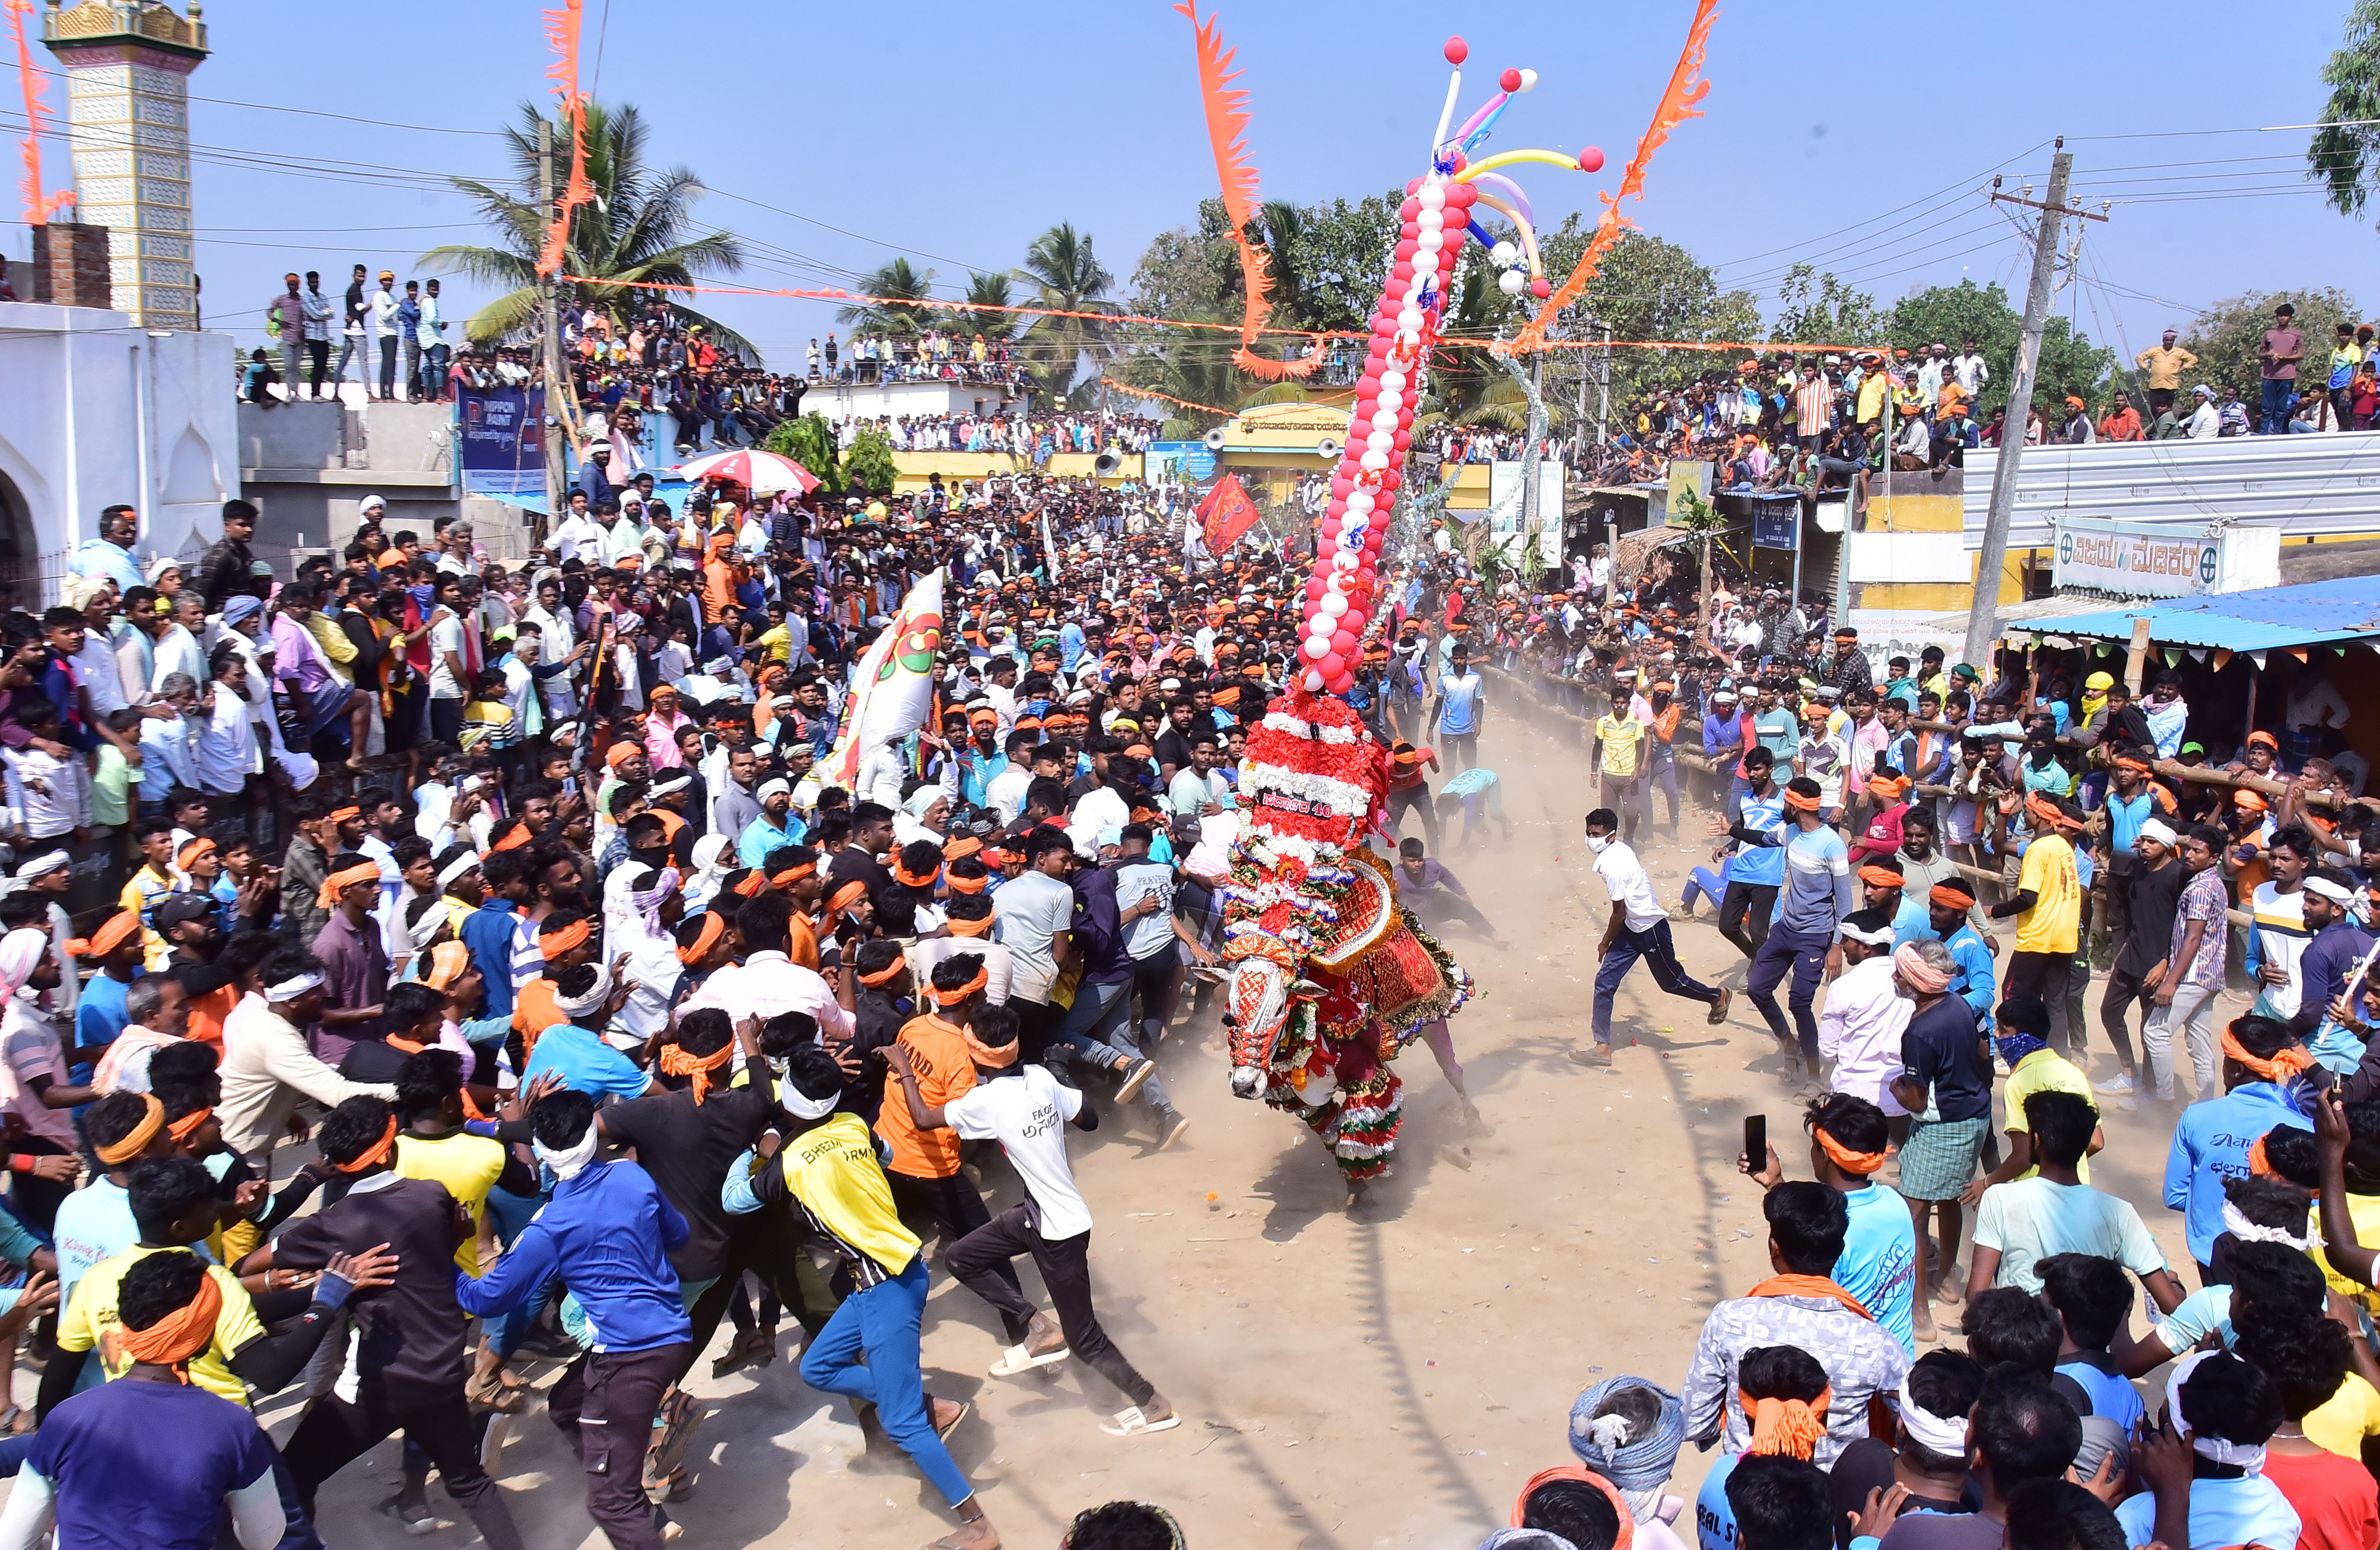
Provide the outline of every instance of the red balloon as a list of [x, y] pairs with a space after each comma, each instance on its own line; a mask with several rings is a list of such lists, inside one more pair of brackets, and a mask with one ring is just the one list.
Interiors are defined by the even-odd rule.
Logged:
[[1343, 658], [1354, 653], [1357, 644], [1357, 636], [1349, 630], [1342, 628], [1334, 632], [1331, 637], [1331, 644], [1334, 649], [1333, 654]]
[[1416, 197], [1407, 197], [1400, 205], [1398, 213], [1401, 221], [1410, 222], [1414, 220], [1422, 207]]
[[1344, 695], [1352, 690], [1354, 679], [1351, 672], [1345, 671], [1342, 666], [1342, 670], [1335, 678], [1326, 676], [1326, 689], [1334, 694]]
[[1356, 384], [1358, 403], [1363, 403], [1376, 398], [1380, 387], [1378, 378], [1371, 376], [1361, 377]]
[[1333, 499], [1343, 502], [1344, 497], [1354, 490], [1355, 481], [1350, 477], [1342, 474], [1334, 476], [1330, 483], [1330, 493]]
[[1448, 204], [1459, 209], [1469, 209], [1479, 198], [1479, 190], [1471, 183], [1453, 183], [1447, 186], [1445, 191]]
[[1420, 227], [1416, 222], [1409, 219], [1401, 224], [1400, 237], [1403, 239], [1411, 239], [1418, 237]]
[[1394, 433], [1393, 442], [1395, 451], [1401, 454], [1408, 450], [1411, 444], [1411, 436], [1407, 430], [1401, 429]]
[[1394, 281], [1402, 282], [1409, 282], [1416, 272], [1415, 264], [1411, 259], [1404, 259], [1395, 264], [1391, 272]]
[[1523, 78], [1519, 69], [1507, 67], [1499, 77], [1499, 85], [1505, 93], [1519, 92], [1523, 84]]
[[1409, 238], [1399, 241], [1393, 256], [1399, 260], [1412, 260], [1418, 250], [1417, 240]]
[[1406, 191], [1408, 195], [1416, 195], [1423, 185], [1424, 180], [1418, 176], [1408, 181]]
[[1533, 297], [1543, 300], [1550, 295], [1551, 287], [1547, 280], [1540, 276], [1532, 279], [1528, 286]]
[[1323, 673], [1326, 683], [1345, 676], [1345, 660], [1340, 653], [1334, 650], [1313, 665]]
[[1320, 597], [1324, 589], [1323, 583], [1319, 576], [1310, 578], [1305, 585], [1305, 593], [1307, 605], [1303, 612], [1309, 616], [1313, 611], [1311, 604]]
[[1451, 65], [1461, 66], [1468, 56], [1468, 47], [1464, 40], [1458, 35], [1450, 37], [1444, 46], [1444, 56]]
[[1589, 173], [1599, 171], [1604, 163], [1604, 156], [1599, 148], [1588, 147], [1579, 154], [1578, 164], [1583, 171]]
[[1345, 504], [1343, 499], [1334, 499], [1327, 504], [1323, 518], [1324, 522], [1338, 522], [1342, 518], [1345, 509]]

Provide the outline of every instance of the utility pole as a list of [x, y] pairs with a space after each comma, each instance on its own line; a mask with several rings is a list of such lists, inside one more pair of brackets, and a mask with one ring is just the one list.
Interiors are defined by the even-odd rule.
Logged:
[[1608, 419], [1609, 391], [1611, 376], [1611, 328], [1608, 321], [1603, 324], [1603, 337], [1598, 373], [1598, 396], [1597, 444], [1602, 446], [1608, 444]]
[[2067, 195], [2071, 159], [2058, 137], [2045, 201], [1999, 193], [1995, 180], [1994, 200], [2024, 205], [2039, 211], [2033, 264], [2019, 352], [2013, 370], [1981, 552], [1978, 559], [1963, 659], [1990, 678], [1988, 655], [1997, 635], [1998, 588], [2005, 559], [2018, 474], [2046, 319], [2055, 287], [2061, 222], [2069, 214], [2105, 221], [2107, 216], [2070, 207]]
[[[565, 482], [560, 420], [563, 404], [559, 372], [561, 362], [555, 286], [552, 276], [540, 275], [538, 280], [540, 326], [539, 353], [543, 381], [543, 416], [538, 429], [544, 459], [545, 513], [532, 524], [535, 545], [543, 547], [549, 524], [557, 519]], [[540, 115], [538, 130], [539, 196], [540, 212], [550, 223], [553, 215], [555, 195], [552, 122]]]

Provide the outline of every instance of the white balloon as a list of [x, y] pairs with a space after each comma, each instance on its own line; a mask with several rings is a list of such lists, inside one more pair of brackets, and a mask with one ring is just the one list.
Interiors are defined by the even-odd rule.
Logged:
[[1382, 418], [1394, 419], [1402, 407], [1403, 398], [1402, 394], [1384, 390], [1378, 402], [1374, 420], [1376, 426]]
[[1333, 617], [1343, 614], [1348, 607], [1347, 600], [1342, 594], [1326, 591], [1318, 600], [1318, 606], [1322, 612]]
[[1319, 693], [1324, 689], [1326, 682], [1322, 673], [1316, 670], [1309, 670], [1305, 677], [1305, 684], [1309, 693]]
[[1439, 228], [1446, 221], [1446, 214], [1441, 209], [1425, 208], [1416, 213], [1415, 224], [1420, 230], [1431, 230]]
[[1402, 370], [1392, 366], [1378, 374], [1379, 386], [1383, 393], [1402, 390], [1406, 384], [1408, 379]]
[[1394, 432], [1386, 430], [1375, 430], [1366, 438], [1366, 445], [1369, 450], [1384, 453], [1394, 450]]
[[1437, 252], [1443, 245], [1444, 237], [1439, 230], [1424, 229], [1415, 239], [1417, 248], [1416, 261], [1418, 266], [1420, 254]]
[[1308, 636], [1301, 642], [1300, 649], [1308, 659], [1318, 661], [1330, 653], [1331, 643], [1329, 636]]
[[1413, 333], [1417, 334], [1424, 320], [1424, 313], [1419, 308], [1409, 305], [1401, 310], [1397, 319], [1401, 333]]
[[1505, 270], [1500, 276], [1498, 283], [1500, 290], [1509, 296], [1518, 296], [1525, 285], [1525, 277], [1523, 272], [1517, 269]]
[[1351, 572], [1356, 568], [1357, 562], [1354, 556], [1342, 552], [1332, 555], [1330, 562], [1334, 569], [1342, 572]]
[[1510, 240], [1499, 240], [1490, 249], [1490, 261], [1500, 268], [1507, 268], [1515, 262], [1520, 256], [1520, 250]]
[[1418, 203], [1425, 209], [1439, 209], [1445, 204], [1446, 197], [1444, 188], [1436, 182], [1426, 182], [1417, 193]]
[[1369, 490], [1358, 490], [1350, 492], [1346, 499], [1345, 509], [1347, 515], [1353, 515], [1371, 511], [1375, 504], [1375, 498]]

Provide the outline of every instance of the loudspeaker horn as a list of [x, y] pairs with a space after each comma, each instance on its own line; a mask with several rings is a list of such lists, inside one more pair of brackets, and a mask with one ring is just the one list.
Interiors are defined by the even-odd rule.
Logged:
[[1326, 460], [1335, 460], [1340, 457], [1342, 448], [1339, 441], [1335, 438], [1326, 435], [1318, 440], [1315, 449], [1317, 454]]
[[1224, 431], [1220, 426], [1207, 432], [1203, 439], [1203, 443], [1208, 450], [1220, 452], [1226, 444], [1226, 436]]
[[1104, 478], [1114, 475], [1122, 466], [1122, 454], [1111, 449], [1100, 452], [1095, 459], [1094, 466], [1096, 475]]

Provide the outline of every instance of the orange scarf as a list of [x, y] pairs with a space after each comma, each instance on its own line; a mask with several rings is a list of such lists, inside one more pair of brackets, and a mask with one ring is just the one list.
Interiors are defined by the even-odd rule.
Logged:
[[1763, 1280], [1746, 1293], [1747, 1298], [1778, 1297], [1797, 1297], [1835, 1300], [1862, 1318], [1874, 1322], [1876, 1316], [1860, 1302], [1829, 1278], [1825, 1277], [1792, 1273], [1780, 1273]]

